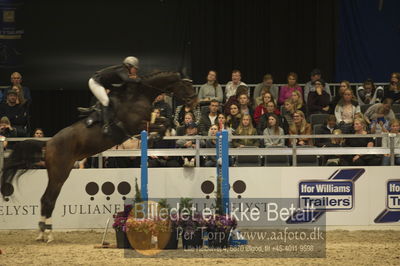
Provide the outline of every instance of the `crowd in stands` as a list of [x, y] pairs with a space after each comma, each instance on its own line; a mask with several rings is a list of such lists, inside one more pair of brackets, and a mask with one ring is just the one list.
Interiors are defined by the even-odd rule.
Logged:
[[[348, 81], [341, 81], [339, 90], [335, 91], [323, 78], [320, 70], [315, 69], [310, 72], [310, 79], [303, 87], [298, 84], [298, 76], [293, 71], [287, 75], [287, 84], [280, 86], [275, 85], [272, 74], [266, 74], [261, 83], [257, 84], [252, 92], [243, 81], [239, 70], [233, 70], [231, 80], [223, 87], [218, 83], [216, 71], [209, 71], [205, 82], [198, 91], [198, 104], [194, 106], [178, 105], [174, 111], [165, 94], [160, 94], [153, 102], [153, 110], [157, 117], [161, 117], [167, 120], [167, 136], [186, 136], [176, 141], [170, 140], [160, 140], [154, 143], [153, 148], [196, 148], [196, 143], [192, 137], [197, 135], [208, 136], [215, 136], [217, 132], [226, 129], [230, 135], [241, 136], [263, 135], [263, 139], [234, 139], [230, 142], [231, 148], [256, 147], [289, 147], [293, 145], [307, 147], [372, 147], [377, 146], [388, 147], [387, 139], [380, 140], [368, 138], [338, 138], [334, 135], [347, 134], [363, 135], [371, 133], [376, 134], [391, 132], [398, 133], [400, 129], [400, 123], [396, 118], [400, 118], [400, 73], [392, 73], [388, 86], [376, 86], [371, 79], [367, 79], [362, 85], [353, 91]], [[22, 76], [16, 72], [11, 75], [11, 84], [4, 92], [0, 109], [0, 135], [7, 137], [17, 136], [22, 137], [29, 135], [28, 129], [29, 107], [31, 100], [29, 89], [21, 84]], [[334, 165], [388, 165], [390, 157], [386, 155], [356, 155], [325, 156], [323, 164]], [[161, 167], [194, 166], [198, 164], [215, 167], [216, 161], [215, 156], [202, 157], [200, 162], [196, 162], [194, 157], [170, 156], [160, 157], [154, 156], [149, 159], [149, 167]], [[105, 167], [132, 167], [141, 165], [138, 158], [120, 157], [118, 158], [106, 158]], [[333, 138], [327, 139], [298, 138], [290, 140], [274, 138], [274, 136], [295, 135], [311, 135], [313, 134], [331, 134]], [[135, 139], [131, 139], [114, 149], [139, 148], [140, 142]], [[200, 147], [215, 148], [215, 140], [200, 141]], [[89, 159], [79, 163], [79, 167], [89, 167], [97, 163]], [[37, 129], [34, 133], [34, 137], [44, 137], [43, 130]], [[400, 154], [395, 159], [396, 164], [400, 164]], [[395, 146], [400, 147], [400, 139], [396, 139]]]

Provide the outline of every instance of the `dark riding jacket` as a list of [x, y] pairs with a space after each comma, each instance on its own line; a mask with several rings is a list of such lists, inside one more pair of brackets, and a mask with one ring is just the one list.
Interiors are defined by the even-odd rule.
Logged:
[[123, 64], [119, 65], [117, 65], [108, 67], [100, 70], [95, 73], [92, 77], [95, 81], [99, 83], [103, 86], [108, 89], [111, 89], [120, 87], [126, 83], [130, 82], [135, 83], [139, 81], [138, 79], [133, 79], [129, 77], [129, 69]]

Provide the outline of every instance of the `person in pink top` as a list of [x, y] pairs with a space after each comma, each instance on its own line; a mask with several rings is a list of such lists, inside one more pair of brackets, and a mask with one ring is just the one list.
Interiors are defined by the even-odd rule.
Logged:
[[303, 96], [303, 92], [302, 89], [297, 83], [298, 77], [296, 73], [292, 72], [290, 72], [287, 77], [288, 83], [286, 86], [282, 86], [280, 89], [278, 104], [281, 105], [284, 103], [286, 99], [291, 98], [292, 94], [293, 91], [298, 90]]

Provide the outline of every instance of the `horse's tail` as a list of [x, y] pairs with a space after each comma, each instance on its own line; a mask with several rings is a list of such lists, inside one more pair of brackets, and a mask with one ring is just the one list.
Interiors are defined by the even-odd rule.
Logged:
[[19, 142], [15, 145], [13, 150], [8, 158], [5, 162], [0, 178], [0, 192], [3, 197], [9, 195], [8, 190], [9, 186], [6, 184], [11, 184], [14, 177], [18, 178], [28, 170], [34, 168], [38, 168], [34, 165], [41, 161], [43, 152], [42, 149], [45, 147], [46, 143], [45, 141], [33, 140], [24, 140], [26, 141]]

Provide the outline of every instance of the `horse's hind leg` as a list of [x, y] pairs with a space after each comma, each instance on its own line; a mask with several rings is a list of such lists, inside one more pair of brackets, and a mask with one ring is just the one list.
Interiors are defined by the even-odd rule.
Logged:
[[40, 232], [37, 240], [45, 241], [45, 233], [49, 234], [48, 235], [47, 242], [52, 242], [54, 239], [52, 232], [52, 224], [51, 217], [58, 197], [60, 193], [62, 187], [64, 183], [68, 177], [73, 165], [70, 161], [67, 165], [65, 162], [61, 163], [57, 163], [53, 161], [54, 162], [47, 163], [47, 168], [49, 181], [46, 189], [41, 199], [41, 218], [39, 222], [39, 228]]

